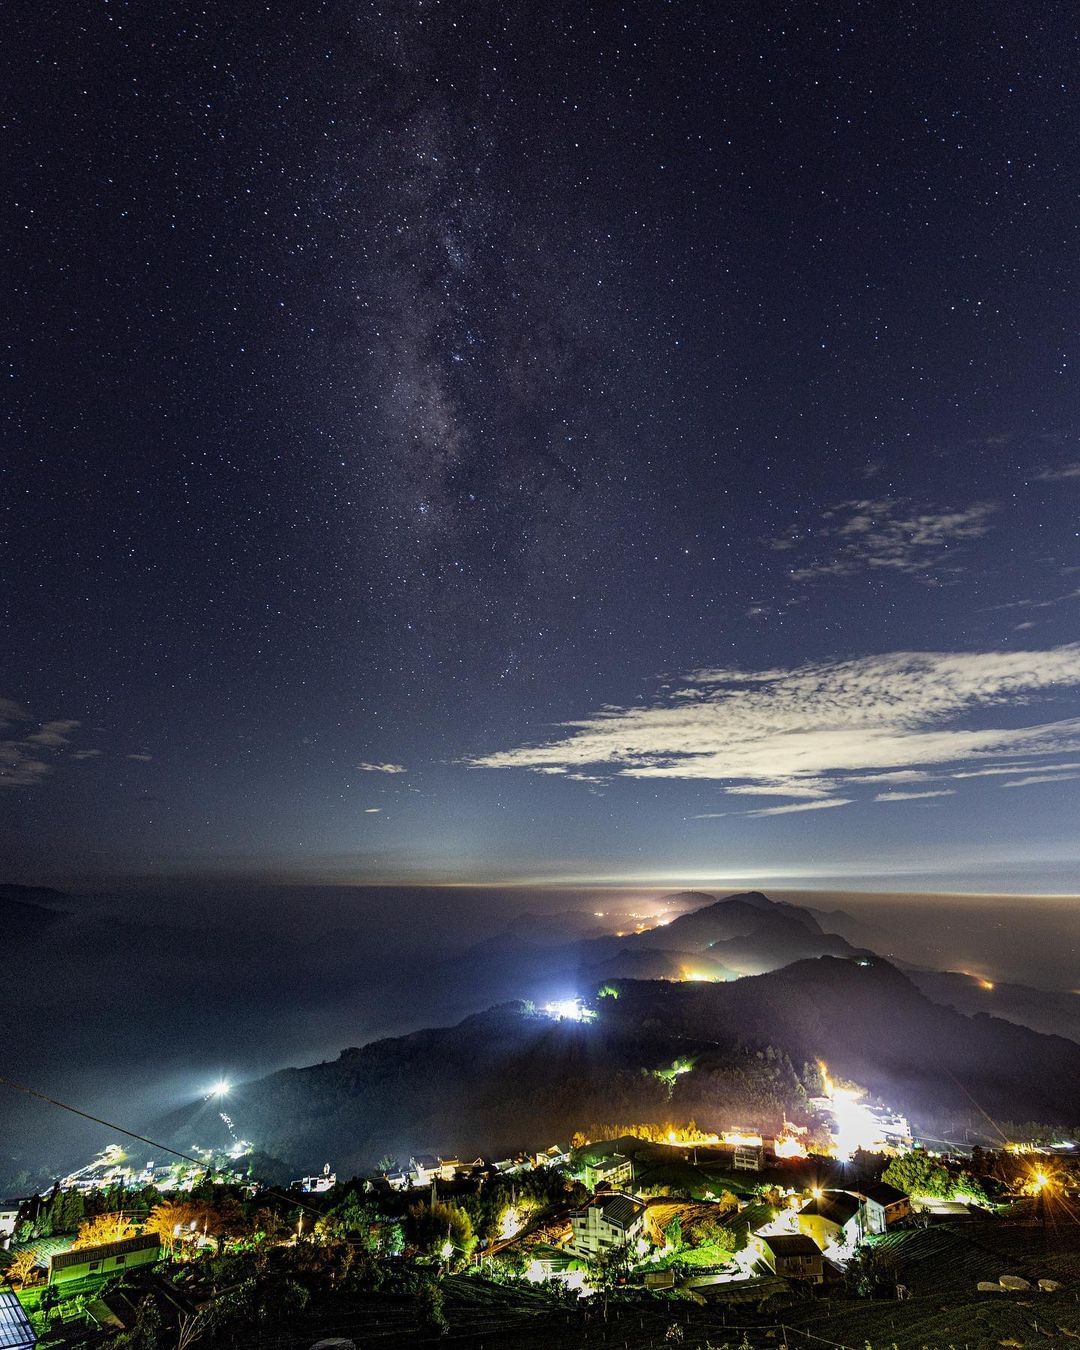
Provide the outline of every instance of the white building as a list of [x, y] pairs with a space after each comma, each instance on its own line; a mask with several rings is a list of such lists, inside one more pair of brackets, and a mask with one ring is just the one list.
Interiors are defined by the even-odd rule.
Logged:
[[634, 1244], [644, 1233], [646, 1206], [634, 1197], [618, 1192], [597, 1194], [584, 1208], [571, 1213], [572, 1236], [569, 1245], [570, 1250], [585, 1256], [599, 1256], [618, 1248]]

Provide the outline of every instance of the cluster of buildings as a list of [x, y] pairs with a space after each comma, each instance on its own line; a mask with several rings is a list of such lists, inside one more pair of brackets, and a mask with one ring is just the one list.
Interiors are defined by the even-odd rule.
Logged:
[[841, 1265], [866, 1237], [882, 1234], [911, 1216], [911, 1201], [905, 1193], [882, 1181], [858, 1189], [813, 1190], [810, 1198], [750, 1235], [747, 1248], [753, 1259], [769, 1271], [785, 1278], [821, 1283], [827, 1279], [829, 1267]]
[[[815, 1190], [807, 1200], [797, 1201], [779, 1218], [750, 1233], [740, 1263], [744, 1276], [766, 1271], [784, 1278], [821, 1283], [828, 1277], [830, 1264], [835, 1272], [866, 1237], [884, 1233], [910, 1216], [912, 1207], [906, 1194], [885, 1183], [876, 1183], [859, 1190]], [[570, 1216], [571, 1232], [565, 1247], [570, 1254], [593, 1259], [622, 1248], [628, 1248], [640, 1258], [650, 1249], [647, 1223], [648, 1203], [629, 1192], [603, 1188]]]
[[[433, 1183], [475, 1179], [485, 1176], [511, 1176], [539, 1168], [566, 1165], [570, 1159], [570, 1149], [554, 1143], [546, 1149], [532, 1153], [523, 1153], [488, 1163], [482, 1156], [469, 1159], [429, 1154], [412, 1154], [407, 1165], [370, 1179], [366, 1184], [369, 1191], [385, 1187], [396, 1192], [428, 1187]], [[306, 1178], [295, 1184], [302, 1188], [311, 1178]]]

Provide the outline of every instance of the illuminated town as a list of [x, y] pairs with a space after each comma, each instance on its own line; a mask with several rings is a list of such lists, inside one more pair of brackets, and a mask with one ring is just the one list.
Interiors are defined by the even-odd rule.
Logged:
[[[684, 1301], [719, 1312], [816, 1295], [903, 1300], [911, 1296], [895, 1254], [986, 1223], [1045, 1224], [1048, 1211], [1062, 1216], [1080, 1179], [1071, 1139], [1007, 1141], [999, 1150], [925, 1145], [902, 1115], [817, 1063], [820, 1093], [807, 1099], [805, 1118], [769, 1133], [746, 1121], [681, 1122], [551, 1143], [541, 1139], [506, 1157], [448, 1157], [424, 1153], [389, 1159], [369, 1174], [340, 1178], [329, 1163], [276, 1186], [257, 1176], [257, 1146], [238, 1134], [234, 1087], [224, 1078], [202, 1093], [233, 1142], [216, 1150], [194, 1144], [186, 1157], [117, 1140], [46, 1190], [0, 1206], [0, 1237], [8, 1255], [6, 1315], [27, 1347], [65, 1327], [70, 1343], [128, 1343], [151, 1306], [158, 1326], [192, 1330], [210, 1329], [217, 1304], [211, 1272], [226, 1261], [243, 1268], [276, 1252], [281, 1267], [334, 1263], [343, 1252], [363, 1252], [364, 1281], [429, 1280], [439, 1293], [461, 1281], [576, 1301], [579, 1307], [662, 1309], [667, 1299], [675, 1327]], [[604, 1001], [619, 991], [602, 987], [595, 1003], [578, 995], [522, 1008], [522, 1016], [598, 1035]], [[992, 1287], [1013, 1295], [1062, 1289], [1049, 1267], [1035, 1278], [1004, 1272]], [[684, 1057], [654, 1075], [669, 1086], [695, 1072], [694, 1058]]]

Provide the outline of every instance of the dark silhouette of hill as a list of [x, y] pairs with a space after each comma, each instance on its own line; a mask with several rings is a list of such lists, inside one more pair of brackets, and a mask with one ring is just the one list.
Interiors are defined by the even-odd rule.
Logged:
[[721, 899], [699, 892], [683, 892], [663, 897], [662, 904], [667, 908], [697, 905], [669, 922], [623, 936], [608, 935], [561, 942], [547, 940], [551, 920], [518, 921], [502, 934], [489, 938], [432, 973], [435, 980], [460, 981], [477, 990], [489, 990], [492, 1001], [514, 995], [542, 996], [542, 984], [586, 983], [620, 974], [632, 977], [683, 979], [689, 969], [701, 969], [700, 956], [709, 956], [709, 973], [720, 979], [775, 969], [800, 958], [824, 955], [854, 955], [859, 951], [839, 935], [824, 931], [817, 917], [807, 909], [773, 901], [760, 892], [748, 892]]
[[[341, 1168], [370, 1166], [387, 1151], [402, 1157], [414, 1150], [495, 1154], [611, 1124], [696, 1122], [713, 1129], [740, 1123], [775, 1129], [783, 1118], [807, 1119], [806, 1091], [815, 1061], [824, 1059], [833, 1075], [855, 1081], [932, 1132], [974, 1124], [986, 1134], [987, 1117], [1071, 1125], [1080, 1119], [1080, 1045], [987, 1016], [969, 1017], [927, 999], [906, 976], [884, 961], [821, 957], [766, 974], [725, 983], [617, 982], [617, 996], [597, 999], [598, 1019], [590, 1024], [558, 1023], [513, 1002], [470, 1017], [453, 1027], [427, 1030], [345, 1051], [333, 1062], [275, 1073], [238, 1091], [230, 1110], [241, 1131], [266, 1151], [307, 1167], [331, 1158]], [[680, 1059], [693, 1061], [692, 1070], [666, 1082], [654, 1073]], [[186, 1137], [180, 1119], [169, 1123], [177, 1139]]]
[[1080, 993], [1063, 990], [1043, 990], [1024, 985], [997, 981], [992, 983], [967, 973], [954, 971], [939, 971], [911, 968], [906, 972], [919, 989], [933, 1000], [969, 1014], [985, 1013], [1050, 1034], [1063, 1035], [1080, 1043]]

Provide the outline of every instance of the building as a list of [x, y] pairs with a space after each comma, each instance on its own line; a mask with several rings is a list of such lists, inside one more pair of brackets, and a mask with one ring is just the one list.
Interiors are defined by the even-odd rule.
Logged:
[[56, 1253], [49, 1258], [48, 1284], [56, 1284], [111, 1274], [135, 1266], [152, 1264], [160, 1258], [160, 1238], [155, 1234], [144, 1234], [121, 1241]]
[[884, 1182], [880, 1182], [849, 1193], [861, 1200], [864, 1212], [864, 1232], [874, 1234], [882, 1234], [889, 1228], [910, 1216], [912, 1209], [909, 1197], [902, 1191]]
[[495, 1161], [491, 1163], [491, 1171], [496, 1177], [516, 1175], [530, 1169], [532, 1165], [531, 1159], [523, 1154], [514, 1157]]
[[306, 1176], [292, 1183], [292, 1189], [300, 1189], [303, 1193], [312, 1194], [324, 1193], [332, 1189], [336, 1184], [336, 1174], [331, 1172], [329, 1162], [324, 1167], [322, 1174], [318, 1175]]
[[760, 1171], [764, 1163], [764, 1150], [762, 1142], [754, 1143], [744, 1143], [735, 1144], [733, 1156], [733, 1170], [741, 1170]]
[[444, 1159], [436, 1155], [419, 1154], [411, 1157], [408, 1172], [410, 1184], [417, 1187], [427, 1186], [433, 1181], [441, 1181], [448, 1182], [454, 1179], [455, 1173], [461, 1164], [459, 1158]]
[[38, 1343], [27, 1316], [10, 1285], [5, 1283], [0, 1286], [0, 1350], [32, 1350]]
[[7, 1247], [14, 1233], [20, 1207], [20, 1201], [13, 1200], [0, 1202], [0, 1247]]
[[865, 1227], [862, 1202], [858, 1197], [843, 1191], [823, 1191], [808, 1202], [797, 1214], [797, 1224], [799, 1233], [812, 1239], [822, 1252], [833, 1246], [842, 1247], [857, 1244], [865, 1234]]
[[754, 1234], [749, 1241], [749, 1245], [763, 1264], [775, 1274], [787, 1279], [807, 1281], [813, 1283], [822, 1283], [824, 1279], [824, 1260], [821, 1250], [812, 1238], [801, 1234]]
[[571, 1250], [585, 1256], [597, 1256], [635, 1243], [644, 1234], [646, 1206], [634, 1197], [618, 1192], [605, 1192], [595, 1196], [584, 1208], [571, 1213], [572, 1236], [569, 1245]]
[[569, 1161], [569, 1150], [554, 1143], [548, 1148], [533, 1155], [533, 1165], [537, 1168], [548, 1166], [559, 1166], [565, 1164]]
[[594, 1191], [601, 1185], [606, 1185], [614, 1189], [632, 1184], [633, 1178], [633, 1163], [630, 1158], [618, 1153], [613, 1153], [592, 1163], [584, 1163], [581, 1170], [581, 1179], [588, 1189]]

